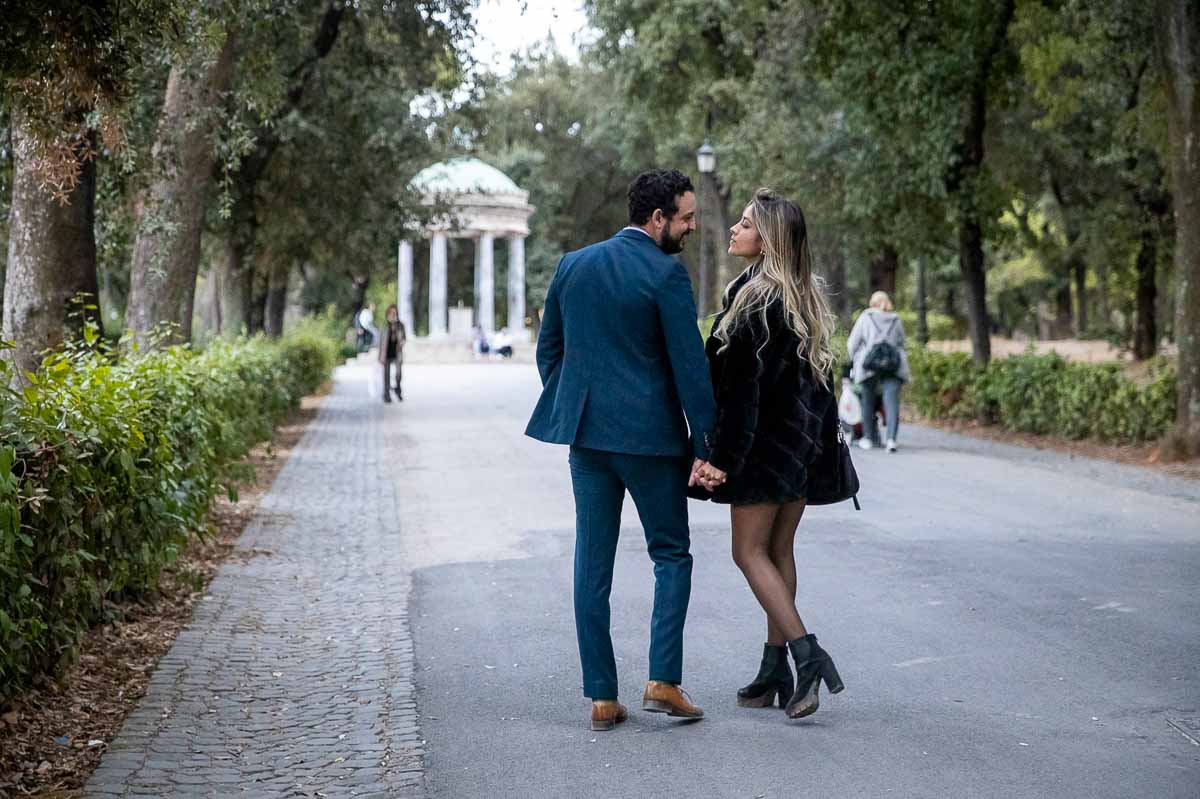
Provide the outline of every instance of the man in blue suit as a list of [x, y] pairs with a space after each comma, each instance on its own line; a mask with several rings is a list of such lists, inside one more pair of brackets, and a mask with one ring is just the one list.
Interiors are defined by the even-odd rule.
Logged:
[[687, 177], [674, 169], [642, 173], [629, 188], [629, 226], [607, 240], [563, 256], [547, 293], [536, 355], [543, 391], [525, 433], [535, 439], [570, 446], [570, 464], [576, 508], [574, 605], [585, 695], [592, 699], [592, 729], [607, 730], [627, 718], [627, 709], [617, 701], [618, 683], [610, 631], [610, 595], [624, 493], [629, 490], [641, 519], [655, 575], [648, 681], [642, 709], [696, 719], [704, 715], [681, 691], [683, 632], [690, 592], [692, 563], [685, 491], [690, 477], [707, 459], [707, 438], [715, 423], [715, 406], [688, 273], [672, 255], [681, 251], [686, 237], [696, 229], [694, 188]]

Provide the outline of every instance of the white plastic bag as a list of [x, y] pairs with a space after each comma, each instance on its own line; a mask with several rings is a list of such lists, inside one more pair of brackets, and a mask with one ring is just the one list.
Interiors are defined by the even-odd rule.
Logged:
[[843, 423], [850, 427], [860, 424], [862, 420], [862, 407], [858, 395], [854, 392], [849, 379], [843, 379], [841, 396], [839, 402], [838, 409], [839, 417]]

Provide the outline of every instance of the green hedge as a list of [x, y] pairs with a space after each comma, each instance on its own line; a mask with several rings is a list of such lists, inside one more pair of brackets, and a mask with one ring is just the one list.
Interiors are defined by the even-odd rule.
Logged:
[[[992, 360], [985, 369], [978, 369], [968, 353], [943, 353], [927, 350], [910, 339], [908, 347], [912, 379], [901, 396], [923, 416], [934, 419], [973, 419], [1017, 432], [1060, 435], [1072, 439], [1092, 438], [1111, 443], [1138, 443], [1158, 439], [1173, 425], [1176, 405], [1176, 374], [1169, 362], [1161, 358], [1151, 362], [1143, 385], [1126, 378], [1119, 363], [1071, 363], [1056, 354], [1038, 355], [1030, 353]], [[844, 329], [835, 331], [832, 344], [837, 363], [835, 373], [839, 379], [843, 367], [849, 363]], [[701, 332], [707, 337], [712, 320], [701, 321]]]
[[[212, 344], [201, 353], [182, 346], [118, 359], [82, 348], [49, 357], [22, 393], [0, 390], [0, 700], [18, 693], [40, 674], [53, 674], [73, 659], [81, 635], [104, 615], [106, 600], [137, 595], [155, 589], [163, 567], [175, 560], [191, 535], [203, 533], [210, 502], [242, 475], [237, 462], [257, 443], [267, 439], [283, 416], [328, 378], [336, 355], [336, 344], [310, 331], [300, 331], [275, 342], [260, 338]], [[10, 374], [0, 365], [0, 385], [8, 386]]]
[[968, 353], [936, 353], [917, 347], [909, 347], [912, 380], [904, 395], [922, 415], [932, 418], [972, 418], [1018, 432], [1061, 435], [1071, 439], [1091, 438], [1114, 443], [1135, 443], [1158, 439], [1174, 422], [1177, 380], [1173, 368], [1164, 359], [1152, 362], [1144, 386], [1125, 377], [1119, 364], [1070, 363], [1056, 354], [1041, 355], [1027, 354], [992, 360], [984, 370], [976, 367]]

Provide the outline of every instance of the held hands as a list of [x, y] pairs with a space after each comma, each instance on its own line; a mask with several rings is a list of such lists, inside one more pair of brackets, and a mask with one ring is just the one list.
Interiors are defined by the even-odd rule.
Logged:
[[710, 492], [727, 481], [727, 474], [701, 459], [695, 459], [688, 482], [688, 486], [700, 485]]

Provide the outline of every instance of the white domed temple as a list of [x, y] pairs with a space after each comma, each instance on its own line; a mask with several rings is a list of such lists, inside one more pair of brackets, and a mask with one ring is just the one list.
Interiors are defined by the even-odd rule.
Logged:
[[[525, 327], [525, 239], [529, 232], [528, 220], [535, 209], [527, 203], [528, 195], [501, 171], [475, 158], [461, 157], [429, 166], [413, 177], [410, 186], [421, 193], [423, 206], [442, 210], [419, 234], [429, 241], [428, 275], [429, 335], [433, 339], [464, 331], [453, 329], [459, 325], [451, 322], [447, 305], [447, 244], [450, 237], [472, 239], [476, 247], [473, 320], [489, 334], [495, 330], [494, 287], [494, 245], [497, 238], [505, 239], [508, 249], [507, 307], [510, 331], [515, 339], [528, 337]], [[401, 319], [409, 331], [413, 331], [413, 241], [403, 239], [398, 247], [398, 302]]]

